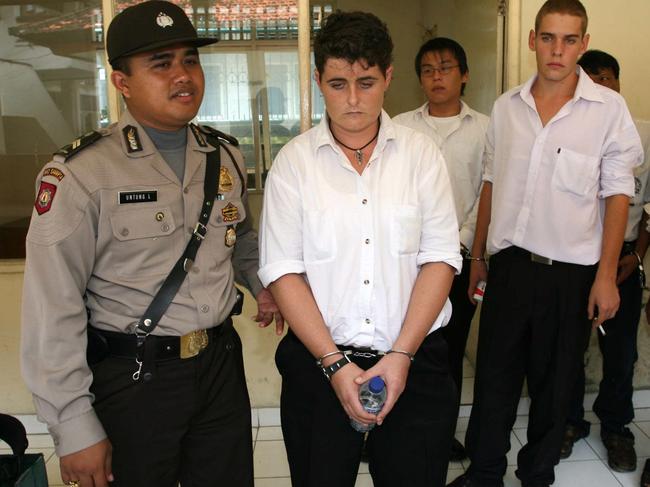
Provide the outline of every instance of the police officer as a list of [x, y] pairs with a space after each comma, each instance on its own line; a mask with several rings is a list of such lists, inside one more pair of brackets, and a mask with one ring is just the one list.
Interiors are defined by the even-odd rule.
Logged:
[[[257, 238], [248, 217], [244, 163], [235, 138], [189, 123], [197, 114], [204, 92], [204, 79], [197, 48], [217, 41], [199, 37], [181, 8], [169, 2], [155, 0], [127, 8], [113, 19], [107, 34], [107, 54], [113, 69], [111, 80], [128, 107], [118, 122], [102, 132], [88, 134], [56, 153], [38, 177], [35, 206], [28, 235], [22, 317], [23, 321], [22, 363], [25, 380], [32, 391], [37, 413], [47, 424], [55, 444], [64, 483], [80, 487], [167, 486], [253, 485], [250, 405], [245, 381], [240, 340], [229, 316], [241, 303], [233, 281], [243, 284], [258, 298], [258, 319], [263, 327], [272, 321], [276, 306], [257, 278]], [[197, 255], [179, 261], [189, 241], [200, 243]], [[165, 285], [167, 302], [156, 294], [166, 280], [177, 281], [178, 289]], [[161, 318], [143, 320], [155, 307]], [[206, 172], [220, 157], [220, 169]]]

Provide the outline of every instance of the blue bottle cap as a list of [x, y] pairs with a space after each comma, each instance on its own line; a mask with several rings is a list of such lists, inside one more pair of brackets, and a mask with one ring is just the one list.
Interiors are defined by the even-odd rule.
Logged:
[[378, 393], [382, 391], [385, 387], [385, 384], [382, 378], [378, 376], [374, 376], [376, 377], [371, 378], [369, 382], [369, 390], [373, 393]]

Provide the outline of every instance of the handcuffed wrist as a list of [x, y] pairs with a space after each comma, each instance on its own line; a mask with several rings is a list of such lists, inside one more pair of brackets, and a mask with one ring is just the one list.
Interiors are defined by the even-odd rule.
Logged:
[[323, 373], [328, 380], [331, 380], [332, 376], [342, 368], [352, 362], [346, 353], [340, 352], [343, 354], [342, 358], [331, 364], [327, 366], [320, 366]]
[[323, 360], [329, 357], [336, 355], [344, 355], [344, 351], [337, 350], [335, 351], [329, 352], [325, 354], [318, 358], [316, 362], [319, 367], [323, 367]]
[[386, 355], [393, 353], [395, 353], [407, 356], [410, 360], [411, 362], [414, 361], [414, 354], [408, 351], [396, 349], [391, 349], [386, 352]]

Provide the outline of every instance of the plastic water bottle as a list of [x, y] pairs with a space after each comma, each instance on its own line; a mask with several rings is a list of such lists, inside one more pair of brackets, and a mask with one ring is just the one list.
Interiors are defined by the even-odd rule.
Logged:
[[[359, 399], [362, 405], [363, 409], [367, 412], [375, 415], [379, 413], [385, 402], [387, 393], [385, 384], [382, 378], [378, 376], [375, 376], [361, 386], [359, 392]], [[350, 419], [351, 425], [357, 432], [367, 432], [374, 428], [375, 422], [368, 425], [358, 422], [353, 419]]]

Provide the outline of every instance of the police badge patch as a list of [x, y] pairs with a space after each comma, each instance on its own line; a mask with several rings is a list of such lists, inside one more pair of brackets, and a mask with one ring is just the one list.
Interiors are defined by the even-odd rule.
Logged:
[[218, 188], [218, 193], [228, 193], [232, 191], [233, 187], [233, 179], [228, 169], [222, 166], [220, 169], [219, 183]]
[[137, 152], [143, 150], [142, 144], [141, 144], [137, 128], [130, 125], [126, 125], [122, 130], [128, 154], [129, 153]]
[[41, 181], [39, 191], [34, 206], [38, 214], [41, 215], [45, 213], [51, 209], [52, 202], [54, 198], [57, 188], [55, 185], [47, 182]]
[[224, 222], [228, 223], [233, 222], [239, 220], [239, 211], [236, 206], [229, 202], [221, 211]]
[[236, 232], [233, 226], [231, 225], [230, 224], [227, 228], [225, 235], [225, 243], [226, 247], [231, 247], [235, 245], [236, 241]]
[[61, 181], [64, 177], [65, 176], [62, 171], [56, 168], [50, 167], [45, 169], [42, 175], [42, 177], [49, 176], [51, 176], [55, 178], [59, 181]]

